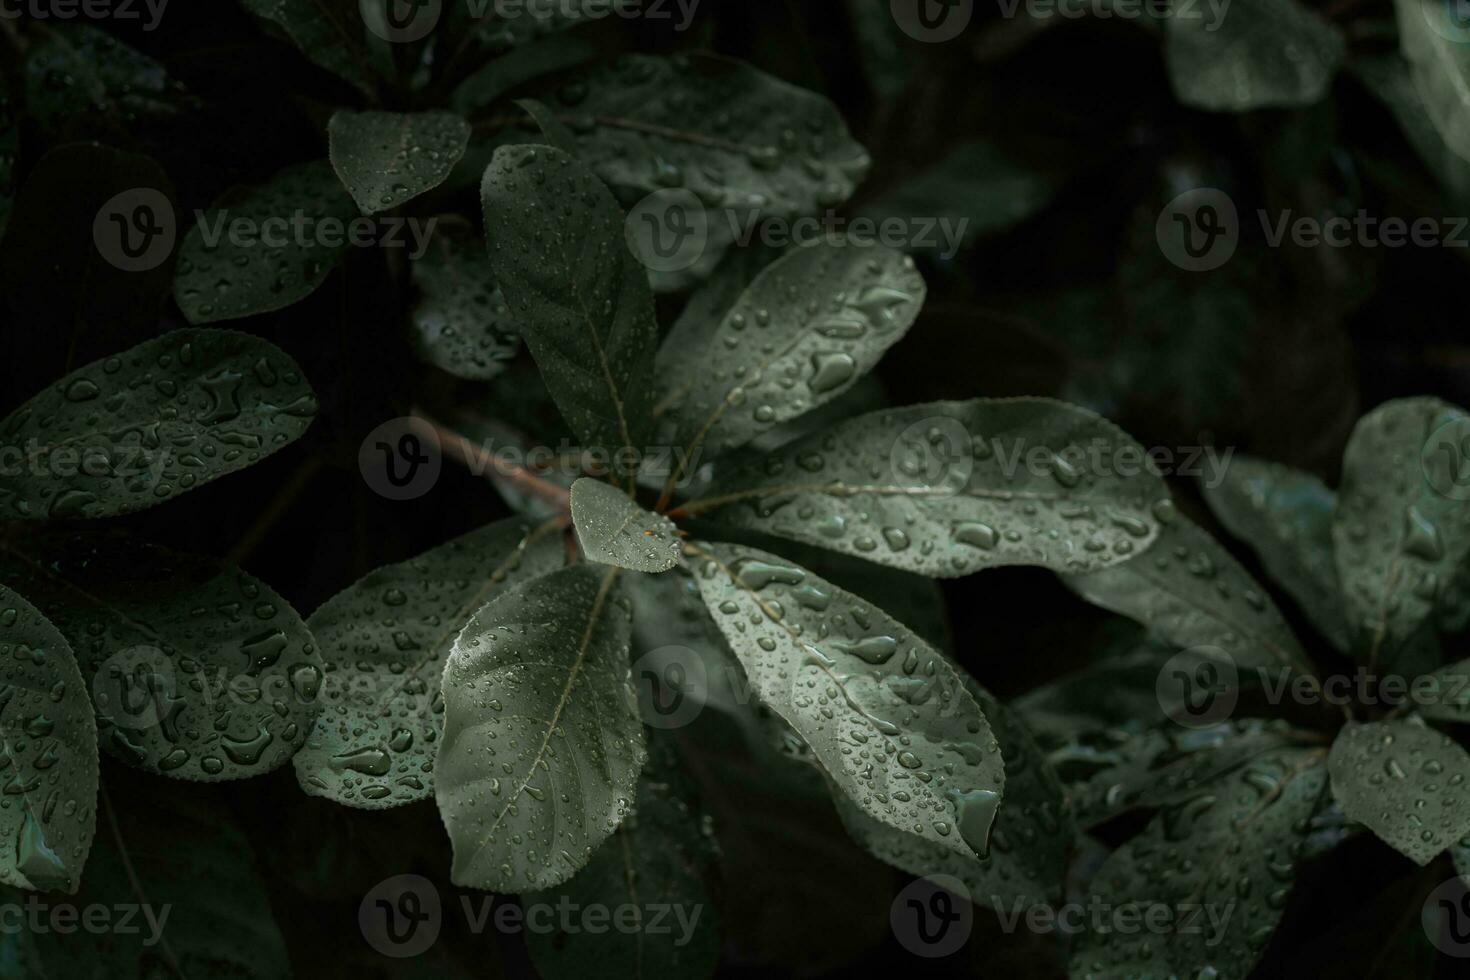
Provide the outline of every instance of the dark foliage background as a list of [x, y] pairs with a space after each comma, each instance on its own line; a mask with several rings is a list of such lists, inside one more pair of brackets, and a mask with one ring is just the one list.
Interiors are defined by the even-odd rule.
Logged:
[[[610, 22], [589, 33], [606, 52], [713, 49], [831, 98], [875, 163], [847, 213], [880, 212], [957, 147], [980, 143], [1032, 175], [1043, 201], [1024, 220], [983, 222], [980, 238], [952, 259], [918, 256], [931, 292], [919, 321], [876, 371], [892, 403], [1009, 395], [1051, 395], [1082, 403], [1111, 418], [1147, 447], [1216, 446], [1287, 462], [1333, 482], [1347, 437], [1360, 413], [1389, 398], [1426, 394], [1470, 404], [1470, 347], [1464, 336], [1464, 290], [1470, 257], [1464, 249], [1269, 248], [1249, 216], [1239, 254], [1222, 272], [1192, 276], [1165, 262], [1152, 235], [1159, 209], [1182, 190], [1208, 184], [1228, 191], [1246, 217], [1259, 209], [1438, 217], [1459, 213], [1373, 90], [1351, 69], [1340, 73], [1325, 100], [1307, 109], [1220, 113], [1188, 109], [1173, 96], [1157, 30], [1116, 19], [1008, 19], [985, 3], [962, 39], [928, 46], [881, 29], [886, 0], [703, 0], [686, 34], [657, 21]], [[361, 97], [272, 38], [232, 3], [175, 1], [153, 33], [116, 21], [97, 25], [164, 64], [198, 100], [197, 109], [160, 129], [111, 112], [74, 115], [46, 131], [27, 120], [14, 172], [23, 190], [0, 253], [0, 415], [69, 369], [184, 323], [162, 278], [129, 278], [86, 257], [95, 206], [134, 177], [42, 162], [57, 145], [88, 139], [153, 158], [186, 213], [292, 162], [322, 158], [329, 113]], [[359, 250], [306, 302], [231, 325], [270, 339], [299, 361], [322, 398], [320, 418], [305, 438], [245, 474], [117, 523], [179, 549], [232, 557], [307, 612], [365, 573], [510, 513], [483, 481], [449, 466], [433, 495], [407, 503], [386, 502], [361, 481], [356, 454], [366, 432], [412, 407], [485, 396], [417, 361], [406, 341], [404, 280], [383, 251]], [[217, 796], [236, 816], [269, 874], [271, 903], [300, 976], [530, 975], [517, 940], [447, 932], [431, 963], [388, 963], [363, 946], [356, 919], [359, 896], [383, 876], [413, 871], [441, 880], [448, 902], [448, 847], [432, 802], [385, 813], [356, 813], [301, 794], [290, 770], [215, 789], [133, 778], [104, 758], [105, 789], [120, 807], [136, 794], [187, 792]], [[1003, 934], [985, 914], [960, 960], [928, 964], [909, 957], [888, 934], [887, 905], [904, 878], [851, 845], [831, 813], [812, 812], [809, 839], [726, 841], [723, 888], [727, 975], [849, 976], [890, 969], [916, 975], [1065, 976], [1065, 957], [1044, 937]], [[1453, 976], [1433, 963], [1418, 929], [1418, 878], [1379, 841], [1361, 837], [1330, 868], [1308, 876], [1258, 976]], [[1132, 629], [1067, 592], [1049, 572], [1017, 568], [944, 583], [957, 660], [1005, 700], [1084, 663]], [[1388, 0], [1309, 3], [1346, 31], [1353, 63], [1397, 50]], [[970, 215], [1002, 214], [1012, 193], [977, 170], [946, 192], [945, 205]], [[21, 45], [45, 25], [5, 21], [4, 72], [19, 78]], [[1188, 479], [1172, 486], [1189, 516], [1218, 532]], [[788, 810], [774, 776], [761, 778], [750, 801]], [[472, 187], [433, 206], [479, 213]], [[660, 298], [666, 324], [683, 298]], [[1237, 558], [1258, 573], [1253, 555], [1232, 544]]]

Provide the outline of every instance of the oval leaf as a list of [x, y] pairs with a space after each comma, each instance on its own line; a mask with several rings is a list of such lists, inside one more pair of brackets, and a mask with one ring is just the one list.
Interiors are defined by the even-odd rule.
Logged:
[[1175, 16], [1167, 18], [1164, 51], [1172, 87], [1182, 103], [1207, 110], [1242, 112], [1255, 109], [1304, 107], [1323, 99], [1346, 54], [1346, 41], [1338, 28], [1296, 0], [1237, 0], [1214, 15]]
[[266, 341], [232, 331], [185, 329], [171, 332], [120, 355], [94, 362], [60, 379], [0, 423], [0, 454], [30, 461], [18, 476], [0, 477], [0, 514], [14, 518], [102, 518], [145, 509], [254, 464], [302, 436], [317, 411], [316, 398], [293, 359]]
[[[1146, 465], [1142, 448], [1111, 424], [1088, 411], [1046, 398], [935, 403], [859, 416], [827, 432], [805, 437], [762, 459], [743, 462], [719, 475], [708, 497], [680, 508], [688, 515], [709, 514], [721, 524], [778, 535], [928, 576], [953, 577], [1003, 565], [1040, 565], [1060, 571], [1086, 571], [1114, 565], [1148, 548], [1160, 531], [1160, 515], [1173, 513], [1163, 481]], [[1116, 460], [1094, 467], [1091, 461]]]
[[322, 712], [305, 745], [292, 760], [304, 792], [362, 809], [385, 809], [433, 796], [433, 763], [442, 727], [441, 679], [448, 654], [468, 620], [487, 603], [511, 587], [555, 571], [566, 562], [556, 525], [534, 528], [515, 518], [479, 529], [406, 562], [379, 568], [323, 605], [308, 621], [327, 666]]
[[725, 544], [701, 544], [694, 549], [701, 563], [696, 575], [703, 597], [762, 702], [782, 718], [807, 742], [828, 778], [871, 820], [970, 859], [986, 850], [1005, 779], [1000, 751], [984, 715], [950, 663], [919, 637], [874, 606], [781, 559], [755, 549]]
[[644, 510], [624, 492], [600, 480], [583, 477], [573, 484], [571, 492], [571, 513], [583, 549], [590, 560], [645, 573], [664, 572], [677, 565], [679, 546], [673, 522], [666, 517]]
[[1470, 756], [1449, 737], [1424, 727], [1398, 722], [1351, 724], [1336, 737], [1329, 760], [1333, 793], [1346, 815], [1370, 828], [1380, 838], [1422, 867], [1470, 833]]
[[499, 376], [519, 350], [520, 341], [501, 290], [496, 285], [483, 243], [462, 243], [441, 234], [421, 258], [413, 262], [412, 275], [420, 294], [412, 314], [414, 337], [421, 358], [454, 376], [470, 380], [486, 380]]
[[632, 801], [645, 756], [644, 735], [629, 674], [630, 618], [622, 599], [614, 596], [617, 570], [578, 565], [526, 584], [483, 607], [461, 633], [444, 671], [445, 729], [436, 758], [436, 799], [454, 848], [452, 878], [454, 883], [508, 894], [555, 887], [569, 880], [618, 826]]
[[323, 665], [309, 630], [289, 604], [253, 576], [214, 560], [177, 554], [133, 540], [76, 538], [46, 540], [31, 553], [14, 545], [0, 551], [0, 581], [25, 592], [73, 645], [84, 678], [90, 682], [102, 749], [134, 767], [175, 778], [214, 782], [268, 773], [286, 763], [304, 741], [317, 712]]
[[328, 122], [329, 154], [332, 166], [364, 214], [372, 214], [398, 207], [442, 183], [463, 155], [470, 136], [470, 125], [455, 113], [440, 111], [407, 113], [337, 111]]
[[326, 161], [318, 161], [285, 168], [266, 182], [233, 199], [222, 201], [201, 217], [182, 242], [174, 284], [174, 298], [187, 319], [196, 324], [241, 318], [286, 308], [314, 293], [348, 251], [351, 242], [341, 229], [358, 216], [357, 207]]
[[493, 271], [545, 378], [546, 384], [574, 432], [592, 448], [608, 450], [639, 446], [649, 420], [652, 394], [651, 369], [658, 336], [646, 271], [628, 251], [623, 239], [623, 215], [607, 190], [587, 168], [560, 150], [544, 146], [513, 146], [499, 149], [484, 176], [481, 193]]
[[68, 642], [44, 616], [15, 592], [0, 585], [0, 728], [4, 734], [5, 791], [11, 802], [0, 810], [0, 882], [27, 889], [76, 891], [95, 831], [98, 782], [97, 734], [87, 690]]

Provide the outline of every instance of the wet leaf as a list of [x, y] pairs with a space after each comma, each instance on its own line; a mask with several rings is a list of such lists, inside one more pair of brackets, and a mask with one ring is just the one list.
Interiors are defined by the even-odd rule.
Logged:
[[1305, 653], [1267, 591], [1209, 534], [1180, 515], [1174, 513], [1147, 554], [1116, 567], [1080, 575], [1063, 576], [1063, 583], [1089, 602], [1143, 623], [1154, 636], [1178, 647], [1219, 649], [1239, 667], [1306, 667]]
[[953, 577], [1003, 565], [1039, 565], [1065, 572], [1111, 567], [1149, 548], [1173, 510], [1162, 481], [1144, 461], [1142, 449], [1113, 425], [1085, 410], [1044, 398], [933, 403], [866, 415], [797, 441], [764, 458], [740, 462], [727, 473], [719, 473], [708, 495], [681, 508], [687, 515], [707, 515], [717, 523], [781, 536], [906, 570], [938, 577]]
[[465, 152], [471, 128], [463, 118], [451, 112], [435, 111], [409, 113], [337, 111], [328, 124], [331, 165], [364, 214], [371, 214], [397, 208], [442, 183]]
[[1295, 599], [1314, 626], [1340, 650], [1347, 650], [1348, 638], [1336, 565], [1333, 558], [1332, 523], [1337, 501], [1336, 495], [1312, 475], [1283, 465], [1236, 454], [1218, 484], [1204, 483], [1201, 491], [1212, 512], [1232, 534], [1253, 546], [1267, 572]]
[[696, 576], [705, 602], [746, 673], [758, 698], [802, 736], [830, 781], [870, 818], [963, 858], [986, 852], [1005, 780], [1001, 753], [985, 717], [953, 666], [925, 642], [880, 609], [779, 558], [749, 547], [702, 543], [696, 547]]
[[1464, 625], [1467, 607], [1465, 568], [1470, 551], [1470, 509], [1464, 501], [1464, 474], [1470, 467], [1462, 451], [1462, 436], [1470, 430], [1464, 409], [1435, 399], [1423, 398], [1387, 402], [1360, 420], [1346, 448], [1333, 535], [1337, 566], [1356, 654], [1370, 664], [1392, 664], [1401, 658], [1411, 658], [1420, 631]]
[[[628, 924], [600, 935], [585, 930], [528, 933], [527, 946], [538, 973], [549, 980], [585, 980], [589, 978], [708, 977], [714, 973], [720, 950], [716, 911], [703, 879], [715, 852], [699, 813], [686, 801], [690, 790], [675, 770], [678, 758], [671, 752], [659, 752], [657, 742], [651, 748], [648, 769], [639, 780], [634, 810], [575, 877], [557, 889], [525, 896], [525, 902], [560, 907], [569, 900], [577, 908], [608, 908], [614, 921]], [[636, 925], [632, 924], [629, 909], [637, 909]]]
[[600, 480], [584, 477], [573, 484], [571, 491], [571, 514], [583, 549], [590, 560], [639, 572], [656, 573], [667, 571], [678, 562], [679, 543], [673, 522], [666, 517], [644, 510], [623, 491]]
[[1242, 112], [1255, 109], [1301, 107], [1317, 102], [1327, 94], [1333, 78], [1345, 57], [1346, 45], [1341, 30], [1296, 0], [1238, 0], [1217, 13], [1199, 10], [1192, 16], [1168, 17], [1164, 53], [1175, 95], [1186, 105], [1209, 110]]
[[359, 217], [357, 207], [327, 162], [318, 161], [284, 168], [264, 183], [245, 191], [238, 199], [226, 198], [201, 217], [181, 243], [174, 285], [174, 298], [187, 319], [196, 324], [241, 318], [284, 309], [314, 293], [351, 247], [347, 224]]
[[1348, 817], [1364, 824], [1380, 838], [1422, 867], [1470, 832], [1470, 756], [1450, 738], [1421, 726], [1394, 721], [1349, 725], [1336, 737], [1329, 761], [1334, 796]]
[[0, 448], [28, 460], [13, 476], [0, 476], [0, 513], [9, 518], [101, 518], [146, 509], [252, 465], [301, 437], [317, 412], [317, 399], [293, 359], [269, 343], [246, 334], [214, 329], [182, 329], [80, 368], [55, 382], [0, 423]]
[[738, 448], [766, 432], [844, 394], [880, 360], [886, 350], [905, 335], [921, 308], [927, 289], [911, 260], [887, 248], [862, 248], [821, 243], [795, 250], [764, 269], [718, 322], [707, 323], [695, 355], [687, 343], [681, 358], [698, 360], [703, 367], [665, 380], [669, 390], [662, 396], [660, 408], [675, 419], [677, 445], [703, 448], [712, 459]]
[[486, 380], [499, 376], [518, 351], [521, 341], [502, 292], [496, 285], [483, 242], [461, 242], [446, 236], [437, 236], [425, 254], [413, 263], [412, 274], [420, 295], [412, 313], [414, 339], [421, 357], [442, 370], [466, 380]]
[[453, 882], [508, 894], [542, 890], [563, 884], [582, 868], [627, 815], [645, 757], [644, 736], [628, 671], [630, 624], [625, 601], [615, 593], [617, 570], [579, 564], [526, 584], [498, 598], [478, 612], [459, 637], [444, 671], [445, 727], [436, 758], [436, 797], [454, 848]]
[[240, 779], [269, 772], [285, 764], [302, 745], [318, 711], [323, 662], [305, 622], [270, 587], [237, 568], [212, 559], [178, 554], [131, 538], [47, 537], [0, 549], [0, 582], [25, 594], [70, 642], [93, 697], [101, 749], [135, 768], [177, 779], [210, 782]]
[[0, 812], [0, 883], [27, 889], [76, 892], [95, 834], [98, 778], [97, 732], [86, 687], [69, 644], [45, 617], [16, 592], [0, 585], [0, 728], [3, 732], [6, 806]]
[[442, 675], [447, 658], [462, 629], [483, 606], [511, 588], [562, 568], [566, 556], [554, 525], [532, 526], [513, 518], [484, 527], [402, 563], [379, 568], [323, 605], [308, 621], [326, 665], [321, 715], [302, 749], [292, 759], [303, 791], [361, 809], [385, 809], [432, 797], [434, 758], [443, 724]]
[[500, 148], [485, 174], [481, 195], [492, 266], [509, 305], [552, 393], [572, 429], [588, 446], [613, 451], [625, 447], [640, 448], [651, 410], [651, 368], [658, 335], [646, 271], [632, 256], [623, 241], [623, 216], [607, 189], [586, 167], [558, 149], [542, 146], [517, 146]]
[[520, 99], [515, 103], [532, 117], [546, 138], [549, 145], [575, 157], [578, 152], [575, 137], [562, 121], [543, 103], [532, 99]]
[[315, 63], [333, 73], [366, 94], [372, 95], [376, 87], [376, 75], [367, 51], [365, 24], [358, 0], [239, 0], [244, 9], [256, 17], [271, 23]]

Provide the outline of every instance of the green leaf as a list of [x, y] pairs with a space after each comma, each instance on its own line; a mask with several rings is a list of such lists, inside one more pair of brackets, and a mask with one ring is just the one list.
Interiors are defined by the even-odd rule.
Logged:
[[[702, 827], [700, 815], [685, 801], [689, 790], [675, 770], [677, 757], [653, 744], [648, 769], [638, 781], [634, 810], [575, 877], [557, 889], [523, 896], [524, 903], [563, 907], [567, 901], [577, 908], [606, 907], [616, 923], [626, 909], [637, 909], [637, 926], [596, 934], [586, 931], [528, 933], [527, 948], [538, 973], [549, 980], [585, 980], [589, 978], [706, 977], [713, 975], [720, 953], [716, 911], [703, 880], [715, 848]], [[662, 917], [656, 928], [650, 916]]]
[[178, 554], [132, 539], [85, 537], [40, 539], [32, 549], [15, 542], [0, 551], [0, 582], [24, 592], [70, 642], [94, 697], [101, 748], [135, 768], [180, 779], [211, 782], [245, 778], [278, 769], [300, 748], [318, 712], [323, 663], [310, 633], [293, 608], [262, 582], [235, 567], [211, 559]]
[[996, 728], [996, 737], [1003, 754], [1006, 774], [1005, 797], [997, 812], [988, 851], [976, 858], [965, 857], [913, 835], [896, 831], [870, 818], [844, 797], [835, 793], [838, 809], [850, 833], [873, 855], [917, 877], [947, 873], [963, 882], [978, 905], [1005, 912], [1018, 902], [1024, 907], [1060, 900], [1076, 833], [1071, 807], [1053, 770], [1018, 716], [966, 676], [964, 686]]
[[330, 164], [365, 215], [397, 208], [443, 183], [465, 151], [470, 135], [470, 125], [458, 114], [442, 111], [401, 113], [336, 111], [328, 123]]
[[240, 980], [286, 980], [293, 975], [284, 939], [272, 915], [272, 889], [260, 874], [250, 841], [229, 808], [196, 792], [167, 792], [155, 783], [129, 787], [115, 782], [107, 788], [110, 801], [103, 815], [104, 830], [92, 852], [83, 886], [71, 903], [79, 910], [106, 909], [110, 928], [40, 929], [27, 932], [35, 944], [43, 971], [37, 975], [58, 980], [151, 980], [161, 975], [195, 978], [228, 977]]
[[1351, 67], [1372, 93], [1386, 105], [1416, 152], [1454, 201], [1470, 200], [1470, 159], [1462, 155], [1446, 143], [1420, 95], [1413, 71], [1407, 60], [1397, 52], [1387, 55], [1355, 58]]
[[358, 216], [357, 206], [325, 160], [285, 168], [263, 184], [245, 191], [238, 199], [226, 198], [199, 219], [182, 242], [174, 289], [175, 299], [188, 321], [197, 324], [241, 318], [287, 308], [314, 293], [352, 246], [343, 229]]
[[1360, 420], [1346, 448], [1333, 533], [1337, 566], [1357, 652], [1370, 664], [1389, 664], [1409, 654], [1419, 632], [1437, 626], [1462, 625], [1465, 605], [1465, 569], [1470, 550], [1470, 508], [1458, 497], [1464, 461], [1459, 442], [1467, 424], [1465, 410], [1430, 397], [1387, 402]]
[[1449, 737], [1422, 726], [1400, 722], [1374, 722], [1346, 726], [1333, 744], [1329, 761], [1333, 793], [1348, 818], [1362, 823], [1391, 846], [1423, 867], [1470, 832], [1470, 756]]
[[743, 461], [717, 478], [709, 496], [680, 508], [690, 516], [708, 514], [718, 523], [781, 536], [929, 576], [954, 577], [1003, 565], [1041, 565], [1063, 572], [1106, 568], [1149, 548], [1172, 509], [1165, 486], [1146, 461], [1141, 448], [1112, 424], [1085, 410], [1044, 398], [933, 403], [870, 414], [800, 440], [762, 459]]
[[1201, 489], [1205, 502], [1230, 533], [1251, 545], [1268, 573], [1295, 599], [1314, 626], [1340, 650], [1347, 650], [1348, 638], [1336, 565], [1333, 558], [1332, 525], [1337, 496], [1314, 476], [1287, 466], [1237, 454], [1225, 470], [1219, 484], [1203, 483]]
[[441, 681], [445, 662], [461, 630], [482, 607], [511, 588], [557, 570], [565, 564], [565, 554], [554, 524], [532, 528], [522, 520], [510, 519], [478, 529], [406, 562], [379, 568], [325, 603], [308, 620], [327, 666], [323, 712], [302, 749], [293, 758], [298, 781], [305, 793], [362, 809], [386, 809], [433, 796], [433, 763], [442, 728]]
[[542, 146], [501, 147], [485, 174], [481, 195], [492, 266], [510, 307], [556, 401], [574, 432], [591, 447], [614, 451], [626, 447], [639, 448], [650, 418], [652, 391], [651, 372], [658, 334], [646, 271], [628, 251], [623, 239], [623, 216], [607, 189], [585, 166], [558, 149]]
[[1099, 571], [1062, 577], [1064, 584], [1090, 603], [1126, 616], [1146, 626], [1154, 636], [1181, 648], [1213, 648], [1224, 651], [1237, 667], [1307, 667], [1305, 656], [1292, 630], [1267, 593], [1215, 538], [1177, 513], [1166, 523], [1150, 552], [1136, 560]]
[[1290, 108], [1311, 105], [1324, 97], [1346, 54], [1346, 44], [1340, 29], [1295, 0], [1235, 0], [1227, 15], [1168, 17], [1164, 49], [1169, 76], [1177, 98], [1186, 105], [1208, 110], [1240, 112], [1263, 108]]
[[1466, 46], [1470, 32], [1452, 16], [1450, 8], [1439, 0], [1395, 0], [1401, 50], [1408, 60], [1420, 103], [1447, 146], [1462, 159], [1470, 160], [1470, 127], [1465, 120], [1470, 107], [1470, 52]]
[[639, 572], [658, 573], [672, 569], [678, 562], [679, 544], [674, 525], [667, 517], [644, 510], [623, 491], [598, 479], [584, 477], [574, 483], [571, 490], [571, 513], [582, 548], [590, 560]]
[[421, 358], [444, 371], [466, 380], [488, 380], [500, 375], [519, 350], [520, 339], [501, 290], [497, 286], [482, 242], [464, 242], [439, 234], [422, 257], [412, 263], [412, 276], [420, 294], [412, 312], [413, 337]]
[[531, 99], [517, 100], [515, 104], [529, 114], [540, 128], [550, 145], [572, 156], [577, 156], [576, 138], [566, 126], [549, 108], [539, 101]]
[[95, 27], [51, 22], [45, 32], [37, 35], [27, 54], [25, 69], [27, 110], [48, 132], [75, 125], [81, 118], [125, 123], [130, 136], [151, 123], [176, 120], [193, 107], [194, 101], [181, 84], [169, 76], [164, 66]]
[[678, 446], [704, 447], [716, 456], [731, 452], [765, 432], [845, 393], [908, 331], [923, 304], [926, 288], [911, 259], [887, 248], [863, 248], [822, 243], [798, 249], [764, 269], [718, 323], [710, 322], [701, 341], [701, 369], [669, 381], [671, 390], [660, 402], [676, 421]]
[[181, 329], [81, 368], [52, 384], [0, 423], [0, 452], [27, 460], [16, 476], [0, 477], [0, 514], [12, 518], [100, 518], [146, 509], [256, 463], [302, 436], [318, 410], [315, 396], [293, 360], [270, 343], [248, 335], [222, 330]]
[[240, 0], [241, 5], [251, 14], [275, 25], [315, 64], [332, 72], [370, 97], [376, 91], [376, 79], [366, 45], [366, 28], [358, 0]]
[[954, 667], [920, 638], [878, 608], [781, 559], [755, 549], [727, 544], [700, 544], [696, 577], [705, 601], [763, 703], [788, 723], [808, 743], [826, 776], [872, 820], [966, 858], [986, 851], [1004, 783], [1002, 758], [987, 721]]
[[1293, 885], [1308, 822], [1322, 796], [1327, 776], [1319, 751], [1279, 751], [1231, 773], [1153, 819], [1142, 833], [1109, 856], [1093, 880], [1088, 901], [1119, 912], [1136, 909], [1142, 922], [1164, 921], [1179, 927], [1159, 937], [1153, 929], [1088, 931], [1079, 936], [1070, 969], [1072, 978], [1197, 976], [1205, 965], [1220, 977], [1247, 977], [1278, 923]]
[[0, 883], [31, 889], [76, 891], [95, 833], [98, 778], [97, 732], [86, 687], [68, 642], [37, 609], [9, 588], [0, 586], [0, 689], [0, 716], [9, 805], [0, 809]]
[[526, 584], [486, 605], [462, 631], [446, 666], [444, 679], [445, 727], [435, 763], [437, 803], [454, 847], [453, 883], [508, 894], [552, 888], [569, 880], [619, 825], [632, 801], [645, 757], [644, 736], [629, 675], [630, 618], [623, 599], [615, 595], [617, 569], [577, 565]]

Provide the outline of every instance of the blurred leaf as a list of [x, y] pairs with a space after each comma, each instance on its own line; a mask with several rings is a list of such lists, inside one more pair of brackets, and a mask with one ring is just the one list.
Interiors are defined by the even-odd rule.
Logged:
[[422, 358], [442, 370], [467, 380], [488, 380], [500, 375], [519, 350], [520, 341], [502, 292], [496, 285], [490, 261], [482, 241], [464, 241], [438, 234], [424, 255], [413, 262], [412, 275], [420, 294], [412, 314], [415, 341]]
[[1187, 105], [1209, 110], [1238, 112], [1262, 108], [1304, 106], [1324, 98], [1346, 53], [1346, 41], [1338, 28], [1295, 0], [1234, 0], [1223, 9], [1201, 8], [1188, 15], [1168, 17], [1164, 50], [1171, 82], [1178, 99]]

